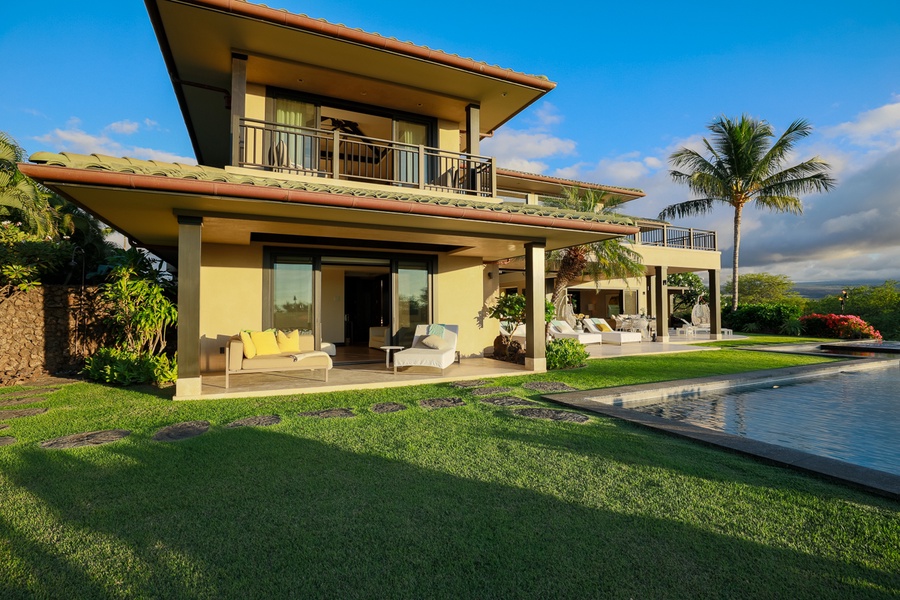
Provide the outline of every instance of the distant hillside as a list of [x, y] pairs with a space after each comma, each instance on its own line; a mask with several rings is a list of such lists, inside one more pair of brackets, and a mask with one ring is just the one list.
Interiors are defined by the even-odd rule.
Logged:
[[828, 296], [838, 296], [842, 290], [859, 286], [876, 286], [884, 284], [884, 280], [857, 280], [853, 281], [829, 281], [807, 282], [795, 282], [792, 290], [805, 298], [814, 299], [818, 300]]

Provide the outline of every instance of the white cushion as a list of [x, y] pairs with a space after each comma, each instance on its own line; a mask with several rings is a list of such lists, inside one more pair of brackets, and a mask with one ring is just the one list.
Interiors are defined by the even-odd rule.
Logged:
[[444, 350], [449, 348], [449, 344], [441, 337], [437, 335], [429, 335], [424, 338], [420, 340], [420, 344], [425, 347], [438, 350]]

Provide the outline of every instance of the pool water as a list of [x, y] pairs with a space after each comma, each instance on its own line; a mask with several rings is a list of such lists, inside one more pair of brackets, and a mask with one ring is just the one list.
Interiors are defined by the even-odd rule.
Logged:
[[788, 447], [900, 475], [900, 368], [894, 362], [891, 367], [866, 371], [846, 372], [766, 386], [703, 394], [696, 398], [669, 401], [635, 408], [640, 411], [756, 440]]

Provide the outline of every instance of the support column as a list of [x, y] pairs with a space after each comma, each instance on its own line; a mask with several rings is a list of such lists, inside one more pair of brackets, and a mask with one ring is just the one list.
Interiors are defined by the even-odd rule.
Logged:
[[721, 327], [721, 279], [720, 270], [716, 269], [712, 269], [708, 271], [709, 285], [709, 293], [708, 304], [710, 311], [710, 339], [718, 340], [723, 338]]
[[243, 151], [242, 153], [240, 134], [240, 119], [245, 117], [247, 78], [247, 55], [232, 53], [231, 111], [231, 135], [232, 147], [230, 164], [235, 167], [241, 164]]
[[658, 342], [669, 342], [668, 328], [669, 316], [669, 311], [668, 292], [666, 283], [667, 275], [667, 266], [655, 266], [655, 279], [654, 298], [656, 306], [656, 330]]
[[201, 390], [200, 363], [200, 285], [202, 217], [178, 216], [178, 223], [178, 321], [177, 334], [178, 360], [176, 388], [176, 397], [200, 396]]
[[658, 311], [657, 310], [653, 292], [654, 288], [655, 277], [651, 275], [647, 275], [645, 278], [645, 285], [644, 289], [646, 296], [646, 315], [655, 316]]
[[526, 282], [526, 352], [525, 365], [527, 369], [537, 372], [546, 372], [546, 335], [545, 312], [546, 299], [545, 286], [545, 243], [535, 243], [525, 244]]
[[469, 104], [466, 108], [466, 147], [465, 152], [471, 154], [480, 155], [480, 106], [476, 104]]

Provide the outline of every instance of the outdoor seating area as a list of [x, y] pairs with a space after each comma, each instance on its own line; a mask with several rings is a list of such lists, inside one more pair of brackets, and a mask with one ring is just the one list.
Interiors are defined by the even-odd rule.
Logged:
[[[254, 373], [305, 370], [316, 372], [321, 370], [324, 383], [328, 381], [328, 372], [333, 366], [330, 354], [323, 350], [315, 351], [313, 335], [302, 334], [297, 329], [290, 332], [277, 331], [243, 331], [229, 339], [225, 347], [225, 356], [226, 362], [224, 383], [227, 390], [230, 385], [230, 377], [239, 373]], [[328, 344], [332, 352], [335, 346]]]
[[432, 324], [428, 325], [417, 325], [411, 348], [397, 352], [394, 356], [393, 363], [394, 374], [401, 367], [427, 367], [440, 369], [442, 373], [448, 367], [455, 362], [457, 353], [458, 325]]

